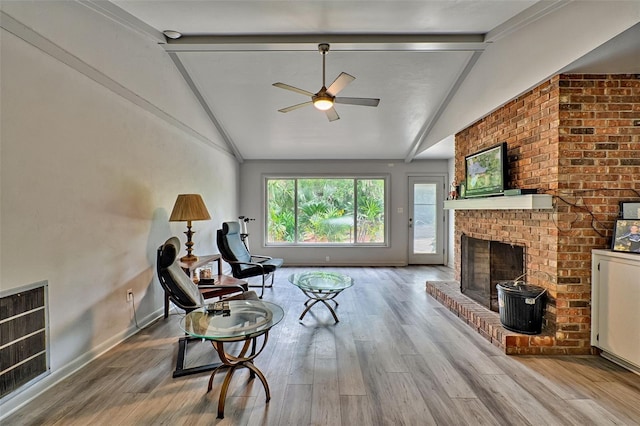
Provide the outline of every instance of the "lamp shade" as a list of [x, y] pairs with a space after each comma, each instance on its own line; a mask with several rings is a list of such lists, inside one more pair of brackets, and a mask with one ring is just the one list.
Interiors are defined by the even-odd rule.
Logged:
[[198, 194], [180, 194], [177, 198], [171, 214], [169, 221], [188, 221], [207, 220], [211, 219], [208, 211], [200, 195]]

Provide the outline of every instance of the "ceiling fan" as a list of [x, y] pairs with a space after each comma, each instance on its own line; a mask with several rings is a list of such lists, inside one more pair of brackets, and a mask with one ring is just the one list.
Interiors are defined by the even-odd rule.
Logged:
[[323, 63], [322, 76], [322, 88], [315, 94], [308, 91], [279, 82], [273, 84], [273, 86], [292, 91], [311, 97], [310, 101], [294, 105], [278, 110], [279, 112], [286, 113], [305, 106], [312, 105], [317, 109], [325, 112], [329, 121], [334, 121], [340, 119], [334, 107], [334, 103], [376, 107], [379, 103], [381, 99], [369, 98], [339, 97], [335, 96], [356, 78], [344, 72], [342, 72], [327, 89], [325, 82], [325, 58], [331, 46], [327, 43], [322, 43], [317, 46], [319, 51], [322, 55]]

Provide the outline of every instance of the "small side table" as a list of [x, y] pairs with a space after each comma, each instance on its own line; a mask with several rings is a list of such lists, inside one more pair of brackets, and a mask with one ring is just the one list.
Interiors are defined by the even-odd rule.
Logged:
[[213, 254], [211, 255], [199, 256], [197, 261], [179, 261], [179, 265], [191, 279], [193, 273], [196, 269], [205, 265], [213, 262], [217, 262], [218, 272], [219, 276], [222, 272], [222, 267], [221, 256], [218, 254]]
[[[212, 389], [214, 377], [218, 371], [227, 370], [221, 389], [218, 403], [217, 418], [224, 419], [224, 410], [227, 391], [234, 372], [239, 368], [249, 368], [251, 380], [257, 375], [265, 390], [267, 403], [270, 399], [270, 391], [265, 375], [254, 365], [254, 360], [263, 350], [266, 345], [270, 329], [281, 321], [285, 315], [282, 308], [275, 304], [259, 300], [228, 301], [229, 312], [203, 312], [203, 310], [196, 310], [189, 313], [181, 320], [180, 325], [183, 330], [191, 336], [211, 341], [213, 347], [219, 355], [222, 364], [211, 373], [207, 393]], [[224, 345], [228, 342], [243, 342], [236, 356], [225, 351]], [[258, 338], [262, 336], [262, 343], [258, 344]], [[249, 352], [250, 347], [254, 348]]]
[[296, 286], [306, 295], [308, 299], [305, 303], [305, 308], [299, 319], [302, 320], [306, 314], [316, 303], [321, 302], [328, 308], [337, 324], [339, 321], [334, 308], [327, 302], [332, 301], [337, 309], [338, 303], [334, 298], [343, 291], [353, 285], [353, 279], [346, 275], [333, 272], [309, 271], [307, 272], [293, 274], [289, 276], [289, 281]]
[[[187, 262], [179, 261], [179, 265], [185, 272], [189, 278], [193, 279], [193, 275], [197, 269], [205, 265], [213, 262], [217, 262], [218, 275], [214, 277], [216, 285], [241, 285], [245, 290], [248, 290], [248, 284], [246, 281], [222, 274], [222, 267], [221, 256], [217, 254], [201, 256], [200, 255], [197, 261], [189, 261]], [[230, 289], [212, 289], [200, 289], [205, 299], [212, 297], [235, 293], [238, 290]], [[165, 292], [164, 299], [164, 318], [168, 318], [169, 314], [169, 309], [170, 303], [168, 293]]]

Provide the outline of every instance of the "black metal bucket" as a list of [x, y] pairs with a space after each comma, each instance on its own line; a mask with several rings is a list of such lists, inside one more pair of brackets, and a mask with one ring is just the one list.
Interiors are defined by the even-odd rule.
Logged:
[[542, 330], [542, 322], [546, 299], [545, 296], [547, 290], [541, 287], [526, 284], [521, 281], [505, 281], [497, 283], [496, 287], [498, 292], [498, 300], [500, 319], [504, 328], [516, 332], [526, 334], [540, 334]]

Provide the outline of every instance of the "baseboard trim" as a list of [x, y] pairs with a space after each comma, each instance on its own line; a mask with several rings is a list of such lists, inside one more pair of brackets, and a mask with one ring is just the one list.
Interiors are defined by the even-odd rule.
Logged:
[[321, 262], [294, 262], [286, 261], [285, 267], [289, 266], [296, 267], [405, 267], [409, 265], [404, 262], [356, 262]]
[[617, 356], [606, 351], [602, 351], [600, 355], [604, 358], [630, 371], [636, 374], [640, 375], [640, 367], [625, 360]]

